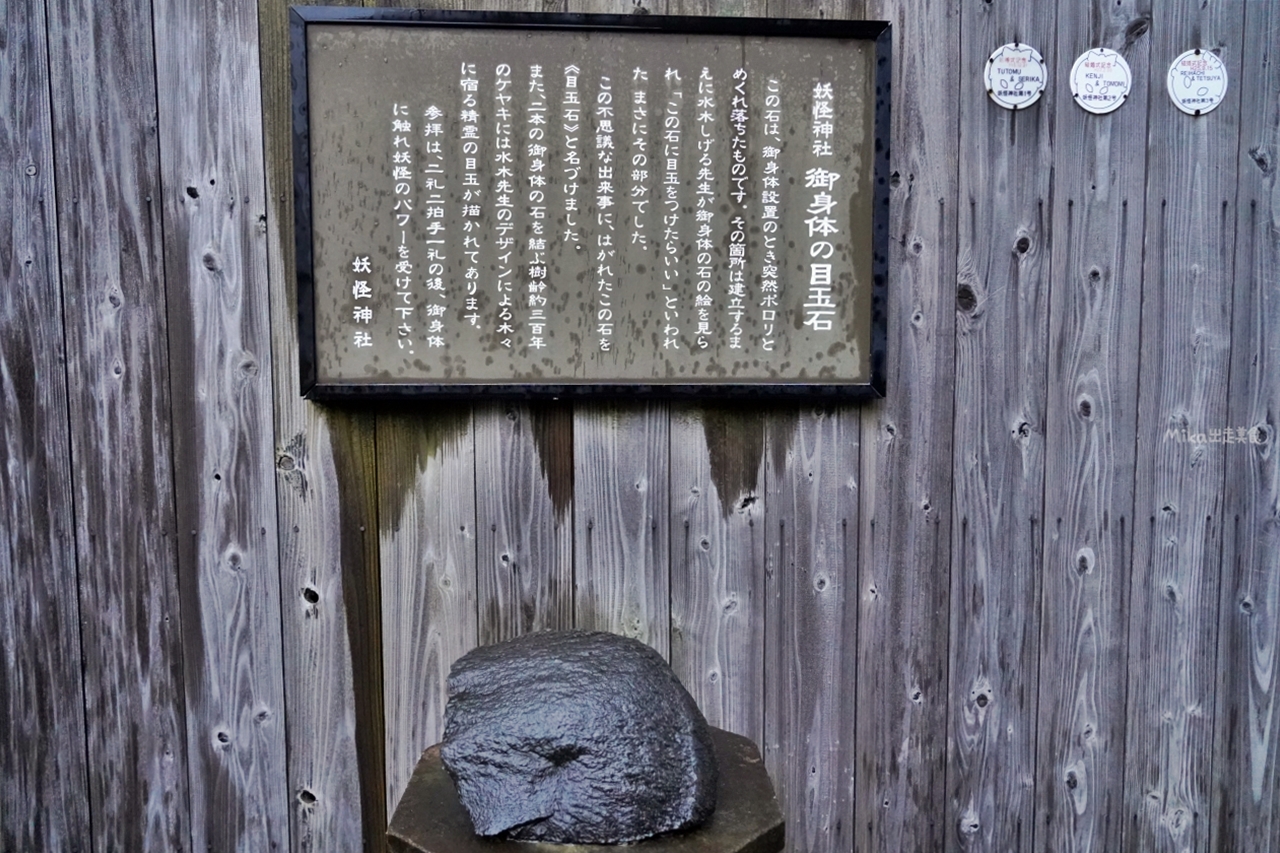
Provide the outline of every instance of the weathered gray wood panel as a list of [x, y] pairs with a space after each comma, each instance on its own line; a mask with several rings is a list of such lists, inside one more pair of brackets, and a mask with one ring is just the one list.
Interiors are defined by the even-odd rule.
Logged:
[[289, 849], [279, 565], [274, 474], [269, 301], [267, 273], [261, 103], [258, 82], [256, 9], [250, 4], [211, 5], [201, 2], [165, 2], [154, 9], [157, 78], [175, 469], [184, 485], [176, 491], [179, 530], [178, 564], [183, 608], [186, 720], [190, 777], [192, 849]]
[[[8, 549], [0, 552], [0, 631], [10, 652], [0, 670], [0, 709], [18, 724], [0, 738], [0, 847], [201, 848], [378, 849], [401, 771], [439, 731], [446, 669], [467, 647], [529, 630], [578, 624], [639, 635], [665, 650], [712, 720], [761, 739], [788, 811], [792, 850], [1117, 849], [1265, 850], [1280, 846], [1276, 687], [1280, 574], [1276, 351], [1280, 125], [1273, 3], [973, 3], [884, 0], [493, 1], [486, 9], [890, 18], [895, 28], [889, 400], [827, 413], [655, 403], [456, 406], [433, 412], [320, 408], [297, 397], [285, 4], [259, 0], [264, 141], [259, 142], [251, 0], [220, 7], [133, 2], [122, 8], [50, 7], [54, 131], [40, 130], [42, 10], [9, 4], [0, 62], [13, 69], [0, 136], [11, 156], [9, 242], [0, 244], [0, 424]], [[1017, 37], [1051, 58], [1051, 94], [1032, 112], [1014, 117], [989, 106], [974, 81], [991, 48]], [[1234, 87], [1227, 104], [1198, 120], [1174, 112], [1162, 85], [1169, 60], [1194, 44], [1224, 48]], [[1124, 50], [1137, 77], [1131, 101], [1110, 117], [1089, 117], [1068, 101], [1066, 73], [1078, 52], [1102, 43]], [[1193, 445], [1164, 437], [1169, 424], [1200, 430], [1261, 426], [1264, 442]], [[280, 606], [287, 714], [270, 713], [271, 608]], [[267, 438], [265, 391], [244, 354], [274, 383], [275, 439]], [[67, 386], [61, 382], [58, 279], [65, 291]], [[52, 151], [58, 151], [60, 270], [53, 226]], [[263, 257], [269, 265], [273, 358], [266, 351]], [[985, 677], [993, 690], [982, 708], [970, 688]], [[253, 166], [261, 144], [270, 209]], [[288, 721], [287, 772], [279, 768], [281, 728]], [[1024, 131], [1055, 134], [1051, 153]], [[957, 267], [965, 284], [956, 338]], [[265, 466], [274, 458], [275, 520]], [[956, 218], [959, 186], [973, 218]], [[1042, 499], [1046, 529], [1029, 526]], [[963, 832], [971, 801], [978, 829]]]
[[573, 561], [572, 544], [573, 455], [572, 410], [568, 405], [550, 404], [533, 405], [509, 403], [475, 407], [475, 477], [479, 628], [479, 644], [484, 645], [535, 631], [567, 629], [573, 627]]
[[959, 158], [960, 215], [958, 246], [952, 525], [950, 679], [948, 737], [954, 739], [948, 766], [948, 830], [960, 850], [1018, 850], [1030, 842], [1035, 813], [1034, 794], [1040, 572], [1043, 536], [1046, 346], [1049, 305], [1049, 260], [1054, 237], [1052, 223], [1053, 109], [1065, 90], [1059, 76], [1034, 105], [1019, 111], [1004, 110], [989, 98], [981, 72], [993, 47], [1016, 40], [1037, 47], [1048, 68], [1057, 68], [1054, 5], [1000, 1], [965, 5], [961, 21], [960, 151], [979, 154]]
[[190, 844], [180, 616], [177, 580], [165, 293], [161, 243], [159, 157], [156, 135], [156, 98], [150, 3], [140, 1], [120, 4], [58, 3], [49, 8], [50, 73], [57, 158], [56, 173], [76, 515], [76, 546], [79, 565], [92, 836], [85, 844], [97, 850], [186, 850]]
[[[748, 736], [764, 747], [764, 614], [765, 610], [764, 439], [770, 413], [757, 407], [686, 405], [673, 406], [670, 419], [671, 664], [711, 724]], [[664, 14], [758, 17], [768, 14], [765, 0], [711, 3], [701, 0], [671, 0]]]
[[763, 743], [765, 572], [764, 469], [765, 415], [757, 411], [684, 405], [673, 408], [670, 426], [671, 586], [671, 664], [711, 724], [751, 737], [757, 744]]
[[394, 809], [424, 748], [439, 742], [443, 733], [447, 675], [452, 662], [478, 644], [474, 435], [469, 407], [436, 406], [430, 421], [416, 414], [380, 415], [378, 429], [378, 471], [386, 739], [386, 802], [388, 814]]
[[1211, 818], [1212, 849], [1221, 853], [1280, 850], [1280, 626], [1280, 178], [1280, 4], [1255, 2], [1245, 5], [1240, 80], [1240, 139], [1237, 158], [1236, 223], [1231, 371], [1226, 427], [1254, 429], [1257, 443], [1247, 439], [1225, 446], [1226, 499], [1219, 618], [1217, 706]]
[[[670, 618], [669, 405], [656, 402], [575, 405], [574, 410], [574, 626], [587, 630], [606, 630], [645, 641], [670, 659]], [[667, 14], [666, 0], [567, 0], [563, 5], [544, 3], [540, 10], [603, 14], [647, 13]], [[532, 0], [523, 8], [536, 9]]]
[[644, 641], [668, 658], [670, 625], [669, 562], [668, 405], [656, 402], [585, 405], [575, 408], [574, 436], [575, 440], [575, 626], [587, 630], [605, 630]]
[[858, 612], [852, 592], [857, 576], [859, 541], [859, 447], [860, 413], [851, 407], [801, 411], [794, 419], [776, 418], [770, 423], [765, 522], [767, 526], [764, 707], [765, 711], [764, 759], [776, 788], [787, 824], [788, 850], [818, 853], [840, 853], [854, 848], [855, 725], [864, 719], [857, 706], [858, 656], [856, 647], [844, 638], [856, 637]]
[[[760, 508], [765, 533], [764, 670], [763, 684], [764, 726], [762, 750], [787, 820], [788, 851], [842, 851], [852, 849], [854, 834], [856, 695], [848, 686], [857, 684], [857, 590], [859, 557], [859, 454], [860, 412], [852, 406], [813, 410], [778, 407], [764, 413], [765, 469], [764, 506]], [[842, 0], [748, 2], [726, 14], [810, 18], [853, 19], [867, 17], [862, 5]]]
[[[1058, 14], [1057, 54], [1050, 85], [1056, 86], [1052, 271], [1045, 467], [1045, 528], [1039, 673], [1039, 724], [1034, 795], [1037, 807], [1034, 848], [1047, 850], [1102, 851], [1121, 849], [1124, 763], [1128, 584], [1131, 541], [1138, 368], [1135, 346], [1140, 320], [1147, 90], [1164, 82], [1149, 67], [1151, 4], [1148, 0], [1095, 0], [1084, 13]], [[1129, 102], [1110, 115], [1092, 116], [1076, 105], [1062, 82], [1079, 54], [1100, 45], [1124, 54], [1134, 76]]]
[[0, 172], [0, 317], [0, 526], [6, 540], [0, 550], [0, 717], [0, 837], [1, 850], [82, 850], [90, 836], [74, 522], [56, 217], [48, 52], [44, 2], [5, 3], [0, 14], [6, 41], [0, 59], [0, 157], [7, 166]]
[[[1205, 432], [1225, 426], [1229, 349], [1239, 107], [1239, 87], [1229, 88], [1224, 105], [1200, 118], [1179, 113], [1161, 85], [1150, 90], [1139, 395], [1130, 630], [1125, 792], [1126, 816], [1125, 849], [1205, 851], [1210, 841], [1214, 705], [1220, 567], [1223, 516], [1224, 445], [1188, 444], [1166, 437], [1167, 429]], [[1151, 33], [1151, 62], [1164, 73], [1178, 53], [1195, 46], [1218, 50], [1229, 68], [1241, 69], [1242, 3], [1166, 3]]]
[[[377, 589], [377, 517], [373, 415], [321, 408], [300, 399], [294, 268], [290, 85], [287, 2], [260, 0], [258, 5], [267, 191], [270, 205], [266, 219], [271, 303], [276, 476], [285, 690], [289, 730], [287, 780], [292, 848], [299, 851], [342, 851], [379, 848], [385, 827], [385, 783], [382, 726], [380, 623], [369, 624]], [[373, 603], [367, 599], [371, 583], [375, 592]]]
[[949, 595], [956, 262], [958, 75], [960, 48], [959, 3], [930, 0], [875, 0], [867, 5], [868, 16], [893, 23], [893, 104], [891, 150], [887, 398], [862, 410], [859, 604], [858, 635], [856, 849], [868, 853], [944, 849], [946, 803]]

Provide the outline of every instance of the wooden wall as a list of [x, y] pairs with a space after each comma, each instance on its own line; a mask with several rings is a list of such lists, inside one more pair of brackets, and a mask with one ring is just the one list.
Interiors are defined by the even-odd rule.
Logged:
[[[666, 654], [711, 721], [757, 740], [785, 807], [790, 851], [1280, 851], [1280, 4], [1261, 0], [497, 0], [467, 8], [881, 19], [894, 22], [889, 398], [863, 407], [688, 405], [641, 398], [599, 403], [320, 407], [298, 398], [292, 269], [287, 0], [0, 0], [0, 206], [0, 520], [0, 850], [374, 851], [419, 751], [440, 737], [447, 667], [468, 648], [531, 631], [581, 625], [639, 637]], [[991, 49], [1014, 39], [1039, 47], [1051, 81], [1038, 106], [1013, 114], [989, 103], [979, 73]], [[1136, 77], [1129, 103], [1109, 117], [1089, 116], [1071, 102], [1065, 76], [1076, 55], [1095, 45], [1123, 51]], [[1179, 114], [1165, 94], [1164, 73], [1177, 53], [1198, 46], [1219, 51], [1232, 77], [1226, 103], [1200, 119]], [[1189, 443], [1168, 435], [1251, 428], [1260, 442]]]

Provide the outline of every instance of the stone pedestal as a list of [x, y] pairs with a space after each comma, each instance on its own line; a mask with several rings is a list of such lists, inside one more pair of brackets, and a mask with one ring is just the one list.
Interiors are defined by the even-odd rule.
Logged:
[[458, 801], [454, 785], [441, 763], [438, 744], [425, 750], [395, 811], [387, 834], [390, 848], [395, 853], [777, 853], [784, 848], [784, 824], [778, 803], [758, 750], [749, 739], [713, 727], [712, 732], [719, 768], [717, 808], [708, 821], [691, 832], [670, 834], [623, 846], [556, 844], [485, 839], [475, 835], [468, 814]]

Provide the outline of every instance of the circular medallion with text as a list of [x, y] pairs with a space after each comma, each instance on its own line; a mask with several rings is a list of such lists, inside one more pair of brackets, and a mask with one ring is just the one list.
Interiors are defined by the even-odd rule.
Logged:
[[1087, 51], [1076, 60], [1070, 73], [1070, 85], [1076, 103], [1085, 110], [1095, 114], [1107, 114], [1119, 108], [1127, 97], [1131, 88], [1132, 76], [1126, 60], [1116, 51], [1106, 48], [1096, 48]]
[[984, 79], [989, 96], [999, 105], [1007, 109], [1016, 110], [1029, 106], [1038, 100], [1046, 85], [1047, 75], [1041, 55], [1033, 48], [1025, 44], [1011, 43], [996, 49], [986, 63]]
[[1225, 98], [1228, 83], [1226, 67], [1217, 54], [1197, 48], [1184, 53], [1175, 60], [1169, 70], [1167, 86], [1170, 97], [1182, 112], [1193, 115], [1200, 115], [1216, 108]]

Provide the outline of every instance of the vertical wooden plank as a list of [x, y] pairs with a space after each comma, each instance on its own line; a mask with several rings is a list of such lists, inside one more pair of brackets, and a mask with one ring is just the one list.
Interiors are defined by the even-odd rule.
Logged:
[[164, 286], [159, 209], [161, 195], [155, 123], [156, 100], [150, 2], [139, 0], [107, 5], [82, 2], [55, 3], [49, 10], [50, 54], [60, 246], [67, 342], [67, 361], [83, 643], [92, 838], [85, 841], [96, 850], [183, 850], [189, 848], [187, 758], [184, 724], [182, 653], [177, 577]]
[[[860, 429], [861, 412], [852, 406], [814, 410], [789, 408], [771, 409], [763, 418], [768, 445], [765, 472], [764, 528], [766, 561], [764, 623], [764, 758], [779, 795], [787, 825], [787, 850], [844, 852], [853, 849], [857, 707], [858, 698], [857, 611], [855, 592], [858, 586]], [[748, 2], [733, 14], [792, 18], [865, 19], [863, 3], [840, 0], [771, 0], [767, 3]]]
[[297, 851], [381, 850], [386, 823], [377, 546], [377, 515], [373, 417], [366, 413], [322, 408], [300, 399], [294, 268], [288, 2], [259, 0], [259, 28], [268, 201], [266, 225], [271, 303], [275, 434], [285, 688], [289, 726], [287, 766], [291, 844]]
[[857, 636], [857, 609], [852, 590], [857, 581], [860, 490], [858, 486], [860, 413], [854, 408], [834, 407], [770, 420], [765, 522], [768, 526], [765, 625], [765, 763], [775, 784], [787, 823], [787, 849], [799, 853], [840, 853], [854, 849], [855, 737], [862, 691], [850, 689], [859, 682], [857, 648], [850, 640]]
[[[574, 594], [575, 626], [581, 629], [609, 631], [645, 641], [670, 660], [669, 406], [665, 402], [648, 401], [635, 403], [579, 404], [574, 407]], [[567, 0], [563, 11], [574, 13], [619, 14], [668, 14], [667, 0]]]
[[[387, 413], [378, 417], [379, 464], [386, 676], [387, 809], [393, 810], [423, 749], [442, 738], [448, 669], [456, 659], [479, 643], [492, 643], [530, 631], [572, 627], [572, 420], [567, 406], [514, 404], [454, 407], [426, 417]], [[444, 9], [546, 11], [548, 4], [516, 0], [487, 0], [477, 3], [437, 0], [386, 4]]]
[[763, 745], [765, 584], [764, 449], [766, 416], [756, 407], [719, 408], [685, 405], [674, 407], [670, 424], [671, 588], [671, 665], [711, 724], [749, 737]]
[[80, 850], [90, 837], [80, 627], [72, 493], [62, 304], [59, 283], [48, 50], [44, 2], [5, 3], [0, 10], [6, 40], [0, 59], [0, 154], [7, 165], [0, 175], [0, 279], [0, 524], [5, 540], [0, 559], [0, 709], [0, 850]]
[[469, 408], [439, 406], [429, 420], [412, 413], [379, 415], [378, 430], [378, 470], [386, 730], [386, 807], [392, 813], [424, 748], [438, 742], [443, 734], [447, 674], [454, 661], [477, 644], [477, 630], [474, 436]]
[[661, 402], [581, 405], [575, 409], [575, 625], [584, 630], [602, 630], [642, 640], [669, 659], [670, 608], [669, 541], [669, 433], [668, 406]]
[[[1147, 86], [1163, 87], [1160, 69], [1149, 69], [1151, 3], [1147, 0], [1100, 0], [1086, 5], [1058, 5], [1057, 56], [1050, 79], [1056, 81], [1053, 224], [1052, 274], [1045, 468], [1045, 528], [1036, 781], [1037, 825], [1034, 849], [1100, 851], [1121, 849], [1127, 661], [1128, 558], [1131, 553], [1138, 375], [1137, 342], [1141, 301]], [[1133, 86], [1127, 104], [1107, 116], [1094, 116], [1078, 107], [1063, 86], [1076, 57], [1093, 46], [1119, 50], [1133, 72]]]
[[[568, 404], [530, 405], [514, 401], [476, 405], [472, 413], [476, 457], [475, 516], [479, 645], [493, 643], [533, 631], [572, 628], [572, 410]], [[376, 5], [449, 10], [541, 12], [562, 12], [564, 0], [391, 0]]]
[[481, 646], [535, 631], [568, 629], [573, 626], [572, 524], [573, 462], [572, 409], [566, 405], [509, 403], [478, 406], [475, 411], [477, 586], [479, 609], [478, 640]]
[[856, 850], [880, 853], [944, 849], [946, 803], [948, 636], [953, 424], [958, 140], [957, 136], [960, 39], [959, 3], [928, 0], [872, 0], [868, 16], [893, 23], [893, 101], [891, 159], [887, 399], [863, 409], [861, 445], [862, 488], [859, 600]]
[[[663, 15], [671, 13], [669, 9], [669, 0], [564, 0], [558, 5], [551, 0], [544, 0], [544, 10], [584, 14], [648, 14]], [[550, 8], [555, 4], [563, 7], [556, 9]]]
[[966, 206], [959, 219], [952, 528], [950, 681], [948, 732], [954, 740], [948, 767], [948, 845], [954, 849], [995, 851], [1028, 848], [1033, 830], [1040, 572], [1042, 562], [1046, 360], [1052, 201], [1052, 113], [1064, 89], [1060, 81], [1047, 87], [1039, 102], [1021, 111], [1004, 110], [989, 98], [981, 72], [992, 49], [1015, 40], [1037, 48], [1049, 69], [1056, 68], [1055, 4], [997, 1], [965, 5], [961, 23], [960, 150], [974, 154], [960, 158], [960, 199]]
[[175, 461], [181, 484], [176, 493], [179, 530], [178, 563], [184, 614], [184, 651], [193, 849], [288, 849], [288, 830], [279, 563], [274, 474], [272, 403], [264, 192], [256, 8], [248, 2], [219, 5], [192, 2], [159, 4], [154, 12], [158, 93]]
[[[1128, 823], [1122, 846], [1127, 849], [1205, 851], [1210, 841], [1211, 788], [1219, 784], [1211, 774], [1223, 508], [1224, 453], [1239, 449], [1218, 444], [1187, 444], [1168, 435], [1185, 429], [1195, 434], [1226, 427], [1233, 263], [1237, 148], [1239, 136], [1240, 87], [1232, 86], [1220, 108], [1199, 118], [1178, 112], [1162, 85], [1150, 89], [1141, 341], [1134, 549], [1130, 598], [1130, 635], [1125, 794]], [[1174, 57], [1193, 46], [1218, 51], [1230, 71], [1241, 70], [1242, 4], [1230, 2], [1162, 4], [1152, 28], [1151, 60], [1163, 77]]]
[[1211, 849], [1226, 852], [1280, 850], [1280, 668], [1280, 432], [1280, 178], [1280, 5], [1254, 2], [1245, 5], [1239, 81], [1241, 128], [1237, 159], [1235, 281], [1228, 417], [1224, 426], [1236, 429], [1235, 442], [1225, 446], [1226, 506], [1219, 619], [1217, 699]]
[[[758, 406], [709, 407], [700, 405], [679, 405], [672, 408], [670, 425], [671, 589], [671, 664], [712, 725], [750, 736], [763, 750], [764, 680], [764, 445], [766, 417]], [[701, 0], [672, 0], [666, 14], [759, 17], [766, 13], [766, 0], [712, 3]]]

